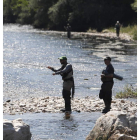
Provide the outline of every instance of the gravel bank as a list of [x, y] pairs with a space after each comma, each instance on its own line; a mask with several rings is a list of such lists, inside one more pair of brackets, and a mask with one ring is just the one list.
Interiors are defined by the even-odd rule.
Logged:
[[[55, 113], [56, 112], [60, 112], [60, 109], [64, 108], [64, 102], [63, 98], [59, 97], [51, 97], [47, 96], [49, 97], [32, 98], [19, 100], [10, 101], [10, 100], [3, 103], [3, 113], [14, 115], [15, 114], [20, 114], [32, 112], [32, 113], [49, 112]], [[75, 98], [72, 101], [72, 111], [81, 112], [96, 112], [101, 111], [104, 107], [104, 105], [103, 100], [92, 98], [94, 97], [87, 97], [83, 98], [79, 98], [81, 99]], [[128, 100], [124, 99], [113, 99], [112, 102], [111, 107], [113, 108], [110, 110], [115, 111], [123, 111], [123, 112], [135, 114], [137, 111], [137, 104]]]

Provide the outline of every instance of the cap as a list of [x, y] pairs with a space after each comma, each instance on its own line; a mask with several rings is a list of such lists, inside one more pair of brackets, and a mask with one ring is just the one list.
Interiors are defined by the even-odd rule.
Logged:
[[65, 56], [61, 56], [63, 57], [59, 57], [58, 59], [63, 60], [67, 60], [67, 57]]
[[110, 57], [106, 57], [106, 58], [103, 59], [106, 60], [110, 60], [111, 62], [111, 58]]

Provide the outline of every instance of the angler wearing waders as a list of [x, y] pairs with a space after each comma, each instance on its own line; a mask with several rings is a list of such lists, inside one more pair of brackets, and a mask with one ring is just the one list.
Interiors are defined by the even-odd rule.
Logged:
[[114, 69], [111, 63], [111, 59], [110, 57], [106, 57], [104, 60], [105, 65], [107, 66], [102, 72], [101, 77], [101, 81], [103, 82], [101, 86], [101, 91], [100, 89], [99, 98], [102, 99], [103, 99], [105, 106], [105, 107], [102, 112], [103, 113], [108, 113], [106, 112], [110, 111], [111, 107], [112, 95], [112, 89], [114, 84], [113, 77], [114, 73]]
[[65, 30], [66, 28], [67, 33], [67, 37], [70, 38], [71, 36], [71, 25], [70, 27], [69, 22], [66, 27], [64, 25]]
[[115, 23], [116, 33], [117, 37], [119, 37], [120, 30], [120, 26], [121, 26], [118, 20], [116, 24]]
[[55, 73], [52, 74], [55, 75], [60, 74], [62, 76], [63, 84], [63, 88], [62, 93], [65, 103], [65, 109], [61, 110], [62, 111], [66, 113], [69, 113], [70, 115], [71, 111], [71, 88], [72, 90], [72, 99], [74, 96], [74, 84], [73, 73], [73, 69], [71, 64], [67, 63], [67, 58], [64, 56], [63, 56], [59, 58], [60, 60], [61, 65], [62, 63], [62, 67], [60, 69], [56, 70], [52, 67], [48, 66], [47, 68], [48, 68], [55, 72]]

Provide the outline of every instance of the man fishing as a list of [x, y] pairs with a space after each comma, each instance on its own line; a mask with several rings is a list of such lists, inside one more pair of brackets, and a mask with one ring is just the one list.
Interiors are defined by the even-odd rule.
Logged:
[[70, 38], [71, 38], [71, 27], [68, 22], [67, 26], [64, 26], [64, 27], [67, 32], [67, 37]]
[[117, 23], [115, 24], [116, 34], [118, 38], [120, 33], [120, 28], [121, 26], [118, 20]]
[[99, 94], [99, 98], [102, 99], [103, 99], [105, 106], [105, 107], [102, 112], [103, 113], [108, 113], [106, 112], [110, 111], [111, 107], [112, 95], [112, 89], [114, 84], [113, 77], [114, 73], [114, 69], [111, 63], [111, 59], [110, 57], [106, 57], [104, 60], [104, 62], [106, 66], [106, 67], [102, 72], [101, 77], [101, 81], [103, 82], [101, 86], [101, 89]]
[[66, 113], [66, 114], [70, 114], [71, 112], [71, 88], [72, 90], [72, 99], [74, 96], [74, 82], [73, 73], [73, 69], [71, 64], [67, 63], [67, 57], [63, 56], [57, 59], [60, 59], [61, 66], [62, 65], [60, 69], [56, 70], [52, 67], [49, 66], [46, 68], [50, 69], [56, 73], [51, 74], [54, 75], [58, 75], [59, 73], [62, 77], [63, 83], [63, 88], [62, 93], [65, 103], [65, 109], [61, 110], [62, 111]]

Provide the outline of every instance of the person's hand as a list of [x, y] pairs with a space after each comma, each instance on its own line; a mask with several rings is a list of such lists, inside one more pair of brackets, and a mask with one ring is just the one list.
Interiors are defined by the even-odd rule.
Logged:
[[53, 68], [49, 66], [46, 68], [51, 69]]
[[57, 75], [54, 73], [52, 73], [52, 75]]
[[105, 77], [105, 75], [103, 74], [101, 74], [101, 78]]

